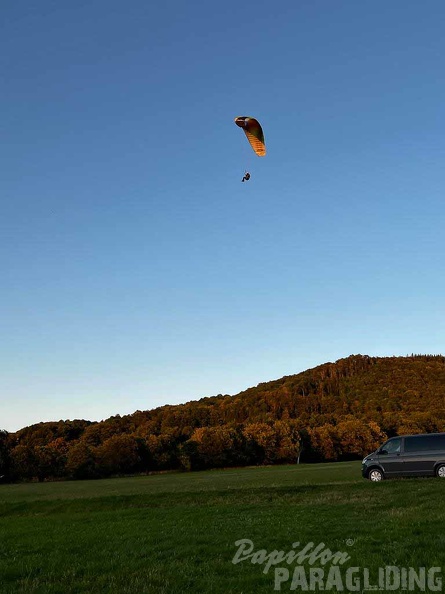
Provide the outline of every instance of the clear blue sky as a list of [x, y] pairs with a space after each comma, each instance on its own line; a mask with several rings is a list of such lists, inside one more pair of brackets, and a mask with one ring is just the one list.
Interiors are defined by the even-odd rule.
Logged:
[[[40, 421], [79, 418], [94, 420], [242, 389], [355, 353], [379, 356], [444, 352], [445, 326], [445, 135], [445, 4], [440, 0], [421, 2], [398, 0], [370, 2], [319, 0], [253, 2], [78, 0], [74, 2], [16, 0], [0, 8], [0, 107], [1, 111], [0, 176], [0, 428], [12, 430]], [[233, 118], [251, 114], [263, 124], [268, 152], [264, 159], [255, 156]], [[249, 183], [240, 183], [245, 167], [253, 173]]]

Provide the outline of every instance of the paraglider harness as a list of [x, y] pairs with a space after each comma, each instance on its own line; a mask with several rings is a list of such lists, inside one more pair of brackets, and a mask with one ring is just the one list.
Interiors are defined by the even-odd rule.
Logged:
[[250, 173], [246, 171], [243, 178], [242, 177], [242, 182], [247, 181], [249, 180], [251, 176], [250, 177]]

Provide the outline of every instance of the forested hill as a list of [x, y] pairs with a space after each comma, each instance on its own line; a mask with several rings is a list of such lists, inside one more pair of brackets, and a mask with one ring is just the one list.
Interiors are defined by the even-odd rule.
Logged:
[[109, 475], [172, 469], [189, 470], [221, 466], [296, 462], [301, 455], [301, 461], [350, 459], [371, 451], [388, 436], [406, 433], [445, 431], [445, 357], [438, 355], [418, 355], [383, 358], [356, 355], [331, 363], [327, 363], [299, 374], [260, 384], [234, 396], [220, 395], [173, 406], [165, 406], [149, 411], [138, 411], [131, 415], [114, 417], [98, 423], [78, 420], [41, 423], [22, 429], [14, 434], [2, 433], [0, 440], [0, 473], [12, 480], [97, 477]]

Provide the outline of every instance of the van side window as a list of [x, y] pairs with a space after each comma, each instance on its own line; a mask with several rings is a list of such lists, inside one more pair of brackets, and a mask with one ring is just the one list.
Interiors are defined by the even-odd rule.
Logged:
[[445, 450], [445, 437], [442, 435], [428, 435], [424, 436], [413, 436], [405, 438], [405, 452], [418, 452], [434, 450]]
[[401, 438], [396, 438], [390, 440], [383, 445], [381, 449], [387, 450], [386, 451], [390, 454], [392, 453], [396, 453], [400, 452], [401, 444]]

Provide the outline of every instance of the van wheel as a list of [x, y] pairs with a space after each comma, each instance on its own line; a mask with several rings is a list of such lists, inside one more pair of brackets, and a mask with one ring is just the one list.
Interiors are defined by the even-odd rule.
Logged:
[[441, 478], [445, 478], [445, 466], [443, 463], [436, 468], [436, 476], [440, 477]]
[[[375, 468], [373, 470], [372, 468], [368, 474], [369, 481], [370, 480], [376, 482], [382, 481], [384, 477], [382, 472], [379, 469]], [[443, 468], [444, 472], [444, 477], [445, 475], [445, 465]]]

